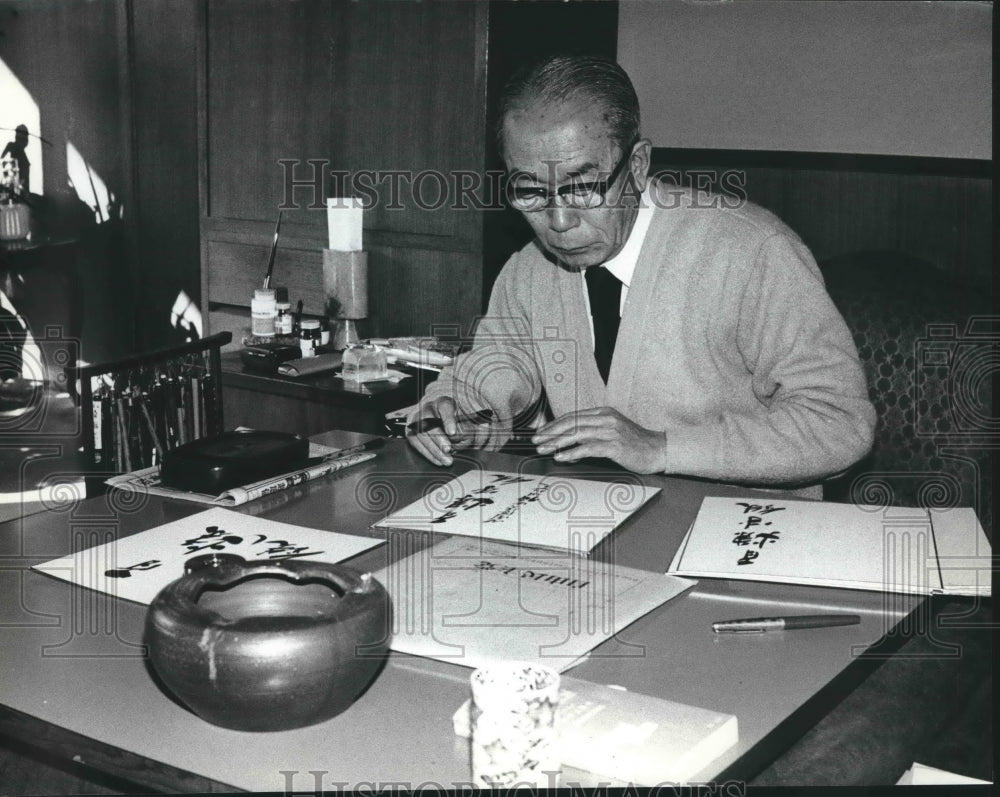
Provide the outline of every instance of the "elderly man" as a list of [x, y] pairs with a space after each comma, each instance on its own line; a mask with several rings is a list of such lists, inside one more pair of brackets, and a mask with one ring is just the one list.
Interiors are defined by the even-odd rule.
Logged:
[[[747, 202], [736, 208], [648, 178], [652, 143], [640, 138], [638, 101], [627, 74], [613, 61], [592, 57], [553, 57], [510, 83], [503, 99], [498, 139], [509, 176], [508, 198], [531, 225], [536, 238], [509, 259], [495, 282], [488, 311], [477, 327], [473, 348], [445, 370], [410, 414], [410, 443], [434, 464], [450, 465], [453, 451], [464, 446], [499, 448], [515, 427], [529, 425], [538, 452], [564, 462], [603, 456], [634, 472], [678, 474], [769, 485], [813, 483], [852, 464], [870, 449], [875, 418], [851, 335], [825, 291], [815, 260], [797, 236], [773, 215]], [[470, 421], [485, 410], [493, 414], [489, 425]]]

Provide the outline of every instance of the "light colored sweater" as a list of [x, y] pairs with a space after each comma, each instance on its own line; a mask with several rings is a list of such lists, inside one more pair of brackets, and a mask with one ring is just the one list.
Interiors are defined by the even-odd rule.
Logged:
[[544, 391], [554, 417], [579, 409], [608, 405], [647, 429], [666, 432], [666, 472], [748, 483], [795, 484], [814, 482], [849, 466], [870, 450], [875, 417], [851, 334], [826, 292], [819, 269], [804, 243], [772, 213], [748, 203], [736, 209], [704, 206], [713, 198], [658, 184], [659, 202], [640, 254], [624, 308], [607, 387], [594, 362], [586, 305], [578, 272], [553, 263], [533, 241], [508, 260], [494, 285], [488, 313], [478, 324], [473, 348], [430, 385], [424, 400], [450, 394], [465, 412], [489, 406], [499, 419], [480, 444], [498, 449], [509, 437], [513, 420], [533, 411]]

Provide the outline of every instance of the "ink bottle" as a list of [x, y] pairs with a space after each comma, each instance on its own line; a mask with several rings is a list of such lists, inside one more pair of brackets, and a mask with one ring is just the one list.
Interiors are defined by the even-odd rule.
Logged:
[[276, 305], [275, 331], [277, 335], [292, 335], [293, 322], [290, 303], [286, 301], [284, 302], [278, 301]]
[[315, 319], [303, 319], [300, 324], [299, 342], [302, 358], [316, 356], [316, 349], [320, 345], [321, 333], [319, 320]]
[[277, 314], [275, 291], [271, 289], [255, 289], [253, 299], [251, 303], [251, 327], [252, 335], [262, 337], [273, 337], [275, 333], [275, 321]]

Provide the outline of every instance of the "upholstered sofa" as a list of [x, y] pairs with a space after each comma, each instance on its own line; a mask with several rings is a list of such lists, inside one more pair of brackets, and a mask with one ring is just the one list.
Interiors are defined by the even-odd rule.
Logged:
[[990, 316], [990, 287], [955, 283], [946, 270], [900, 252], [870, 251], [839, 256], [820, 262], [828, 290], [854, 335], [878, 418], [872, 452], [848, 472], [824, 486], [826, 500], [928, 507], [974, 506], [987, 533], [992, 539], [992, 454], [1000, 444], [1000, 422], [993, 411], [991, 381], [1000, 361], [998, 318]]

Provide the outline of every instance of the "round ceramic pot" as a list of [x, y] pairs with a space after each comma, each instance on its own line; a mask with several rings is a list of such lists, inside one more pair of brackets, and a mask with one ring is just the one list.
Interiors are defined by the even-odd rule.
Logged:
[[249, 562], [237, 555], [220, 554], [194, 557], [187, 562], [184, 575], [163, 588], [149, 606], [144, 634], [152, 667], [166, 688], [193, 712], [214, 725], [245, 731], [273, 731], [301, 727], [326, 720], [348, 708], [371, 683], [386, 659], [390, 637], [391, 602], [385, 588], [369, 574], [341, 565], [295, 560]]

